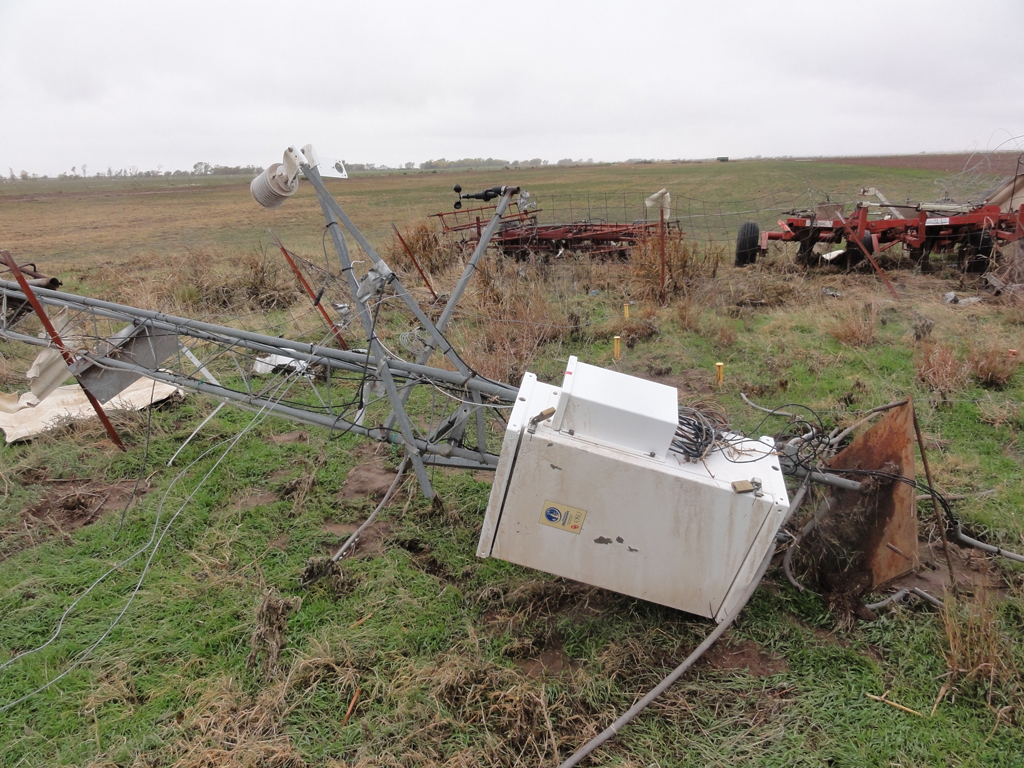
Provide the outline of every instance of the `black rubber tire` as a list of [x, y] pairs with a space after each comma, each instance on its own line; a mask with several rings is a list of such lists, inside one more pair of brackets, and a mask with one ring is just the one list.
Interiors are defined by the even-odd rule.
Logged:
[[994, 242], [991, 235], [988, 231], [984, 231], [971, 236], [971, 243], [975, 250], [976, 255], [986, 259], [990, 259], [992, 255]]
[[968, 273], [980, 274], [985, 272], [990, 266], [994, 243], [991, 235], [987, 230], [969, 234], [966, 241], [960, 248], [959, 253], [961, 270]]
[[737, 235], [735, 259], [735, 266], [740, 267], [755, 263], [759, 252], [760, 242], [759, 225], [755, 222], [744, 222], [741, 226]]
[[847, 239], [845, 253], [840, 259], [833, 262], [833, 265], [849, 269], [865, 260], [865, 251], [872, 256], [874, 252], [873, 241], [870, 233], [866, 232], [859, 241], [855, 239]]

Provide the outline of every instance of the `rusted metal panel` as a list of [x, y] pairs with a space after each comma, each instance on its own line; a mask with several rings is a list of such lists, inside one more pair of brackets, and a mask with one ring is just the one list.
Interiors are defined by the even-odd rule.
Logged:
[[[904, 482], [874, 478], [867, 493], [835, 489], [831, 490], [832, 517], [844, 516], [850, 523], [846, 530], [859, 532], [861, 555], [858, 568], [869, 573], [874, 587], [912, 571], [918, 563], [918, 538], [916, 506], [916, 490], [913, 485]], [[908, 398], [907, 403], [890, 411], [876, 424], [853, 440], [851, 444], [828, 462], [830, 468], [878, 470], [903, 476], [911, 480], [915, 478], [913, 402]]]

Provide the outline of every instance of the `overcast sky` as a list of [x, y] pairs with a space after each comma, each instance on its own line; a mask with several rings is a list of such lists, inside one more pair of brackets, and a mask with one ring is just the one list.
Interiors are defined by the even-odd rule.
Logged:
[[989, 150], [1024, 132], [1024, 63], [1017, 45], [1024, 36], [1024, 5], [1018, 0], [959, 2], [746, 2], [740, 1], [556, 2], [299, 2], [156, 0], [0, 0], [0, 169], [54, 174], [87, 164], [88, 172], [137, 166], [140, 170], [191, 168], [194, 163], [270, 165], [289, 144], [313, 143], [322, 155], [386, 165], [467, 157], [621, 160], [625, 159], [834, 155]]

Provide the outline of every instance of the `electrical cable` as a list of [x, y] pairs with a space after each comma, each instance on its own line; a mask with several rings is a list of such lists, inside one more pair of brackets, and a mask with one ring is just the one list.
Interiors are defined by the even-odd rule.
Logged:
[[1024, 562], [1024, 555], [1009, 551], [996, 546], [990, 545], [965, 535], [962, 531], [960, 522], [956, 520], [953, 534], [956, 539], [967, 545], [989, 553], [1004, 557], [1019, 562]]
[[114, 534], [112, 540], [116, 541], [122, 531], [128, 509], [135, 498], [137, 491], [145, 472], [148, 462], [152, 429], [152, 418], [154, 407], [153, 401], [155, 394], [156, 380], [154, 379], [152, 384], [150, 400], [150, 404], [148, 408], [145, 448], [142, 461], [139, 472], [132, 490], [121, 512], [117, 529]]
[[392, 495], [399, 486], [401, 479], [411, 460], [407, 457], [404, 458], [397, 471], [396, 476], [380, 503], [359, 528], [355, 531], [349, 537], [331, 558], [332, 563], [340, 560], [344, 555], [356, 542], [360, 534], [371, 525], [381, 511], [387, 504], [390, 500]]

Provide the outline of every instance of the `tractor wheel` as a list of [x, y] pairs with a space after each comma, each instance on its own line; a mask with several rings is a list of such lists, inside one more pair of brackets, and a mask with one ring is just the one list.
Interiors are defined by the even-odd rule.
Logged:
[[993, 240], [990, 233], [985, 231], [970, 234], [959, 249], [959, 257], [961, 270], [968, 273], [984, 273], [990, 265], [993, 248]]
[[851, 267], [865, 260], [865, 253], [873, 256], [874, 250], [872, 237], [870, 233], [865, 233], [857, 245], [855, 241], [851, 240], [847, 241], [846, 254], [847, 267]]
[[921, 247], [910, 247], [909, 254], [912, 264], [918, 267], [922, 273], [930, 273], [933, 271], [930, 259], [931, 248], [926, 245]]
[[759, 225], [755, 222], [744, 222], [739, 229], [736, 243], [735, 266], [740, 267], [755, 263], [759, 251], [760, 241]]

